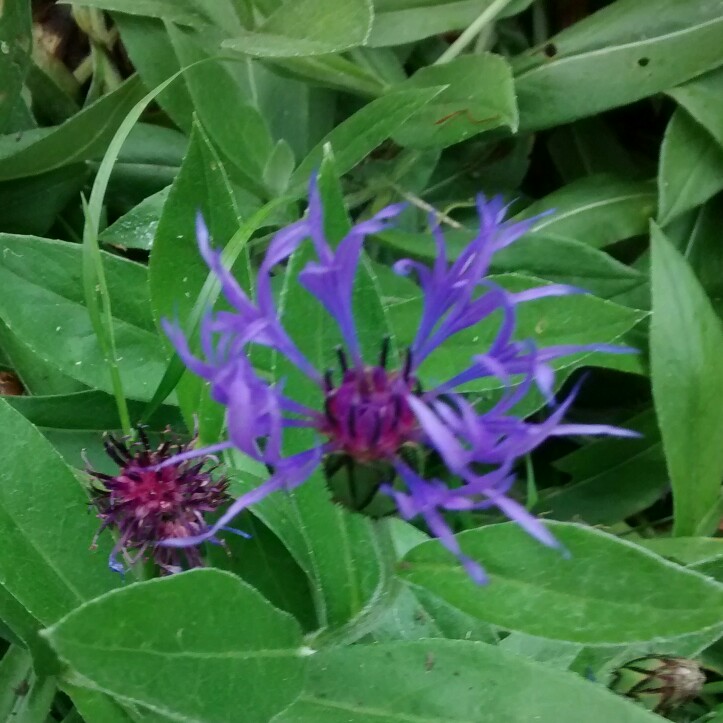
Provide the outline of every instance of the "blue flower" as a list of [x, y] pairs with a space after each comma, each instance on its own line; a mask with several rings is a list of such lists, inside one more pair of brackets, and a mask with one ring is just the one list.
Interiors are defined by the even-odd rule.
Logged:
[[[273, 470], [267, 481], [237, 499], [216, 523], [198, 535], [163, 541], [163, 546], [184, 547], [212, 538], [237, 514], [275, 491], [292, 489], [303, 483], [329, 454], [346, 454], [356, 463], [386, 462], [394, 474], [380, 489], [394, 500], [400, 515], [407, 519], [422, 517], [432, 533], [457, 556], [476, 582], [486, 581], [481, 565], [463, 555], [443, 513], [450, 511], [496, 508], [547, 546], [558, 546], [548, 529], [509, 496], [515, 462], [551, 436], [571, 434], [603, 434], [633, 436], [629, 431], [603, 425], [568, 425], [561, 420], [574, 398], [574, 392], [541, 423], [528, 423], [510, 412], [534, 385], [552, 402], [553, 372], [550, 363], [563, 355], [589, 351], [630, 352], [627, 348], [603, 345], [538, 348], [531, 342], [514, 341], [516, 306], [543, 297], [580, 293], [580, 289], [554, 284], [513, 294], [486, 278], [493, 255], [522, 236], [536, 219], [514, 222], [505, 221], [506, 208], [500, 199], [478, 198], [479, 232], [454, 262], [448, 260], [443, 232], [432, 220], [437, 257], [431, 266], [405, 258], [393, 266], [397, 274], [415, 276], [424, 296], [418, 330], [399, 368], [389, 368], [388, 340], [382, 340], [378, 359], [371, 361], [363, 359], [352, 309], [352, 291], [365, 237], [389, 228], [402, 206], [394, 205], [355, 225], [334, 249], [324, 237], [322, 204], [315, 180], [311, 181], [307, 217], [276, 233], [259, 268], [255, 301], [248, 297], [222, 263], [220, 251], [211, 248], [208, 232], [200, 216], [196, 222], [200, 253], [218, 280], [232, 311], [209, 312], [201, 324], [201, 358], [194, 355], [180, 326], [166, 321], [164, 328], [187, 367], [210, 383], [212, 397], [227, 408], [228, 441], [181, 455], [182, 460], [234, 447]], [[299, 273], [299, 282], [326, 310], [339, 327], [345, 346], [338, 350], [339, 372], [316, 370], [285, 330], [276, 309], [271, 286], [272, 271], [309, 240], [316, 256]], [[496, 339], [488, 349], [472, 358], [455, 376], [432, 389], [422, 389], [417, 376], [421, 363], [449, 338], [499, 312], [502, 318]], [[318, 403], [311, 407], [296, 401], [280, 382], [271, 383], [256, 372], [247, 352], [254, 345], [271, 347], [311, 379], [318, 387]], [[422, 477], [401, 454], [411, 444], [437, 453], [459, 484], [453, 487], [439, 479]], [[480, 413], [457, 388], [482, 377], [496, 377], [506, 390], [492, 409]], [[282, 453], [285, 430], [302, 427], [315, 430], [318, 442], [300, 453], [286, 456]]]

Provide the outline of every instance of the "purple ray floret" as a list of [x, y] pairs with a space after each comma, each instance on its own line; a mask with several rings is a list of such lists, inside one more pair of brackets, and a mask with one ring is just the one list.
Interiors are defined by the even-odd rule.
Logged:
[[[219, 281], [231, 311], [210, 312], [203, 318], [200, 334], [201, 357], [193, 354], [179, 325], [165, 321], [164, 328], [187, 367], [210, 383], [212, 397], [226, 407], [228, 440], [213, 447], [184, 453], [182, 460], [232, 447], [266, 465], [272, 472], [266, 481], [234, 501], [216, 523], [195, 535], [161, 541], [162, 546], [183, 548], [213, 538], [235, 515], [277, 490], [292, 490], [306, 481], [328, 455], [344, 454], [357, 465], [385, 461], [395, 477], [381, 486], [405, 519], [421, 517], [433, 535], [457, 557], [476, 582], [485, 582], [483, 567], [463, 553], [444, 516], [453, 511], [496, 508], [545, 545], [558, 546], [548, 529], [509, 495], [515, 462], [551, 436], [595, 434], [633, 436], [629, 431], [603, 425], [567, 425], [562, 420], [574, 398], [574, 391], [542, 422], [530, 423], [513, 416], [512, 409], [534, 385], [553, 402], [553, 361], [566, 355], [599, 351], [624, 354], [632, 349], [608, 345], [562, 346], [538, 349], [533, 342], [515, 340], [516, 307], [534, 299], [585, 292], [553, 283], [514, 294], [487, 278], [493, 254], [520, 238], [536, 220], [505, 221], [506, 208], [501, 199], [478, 197], [479, 230], [460, 255], [450, 262], [441, 228], [431, 219], [437, 257], [430, 266], [407, 258], [394, 264], [395, 273], [414, 277], [422, 290], [423, 306], [416, 335], [396, 369], [390, 363], [390, 339], [380, 339], [381, 354], [374, 360], [363, 359], [352, 306], [352, 290], [366, 236], [389, 228], [402, 206], [390, 206], [357, 225], [334, 247], [324, 235], [323, 209], [315, 178], [311, 180], [307, 216], [276, 233], [260, 266], [255, 300], [250, 297], [222, 264], [220, 252], [212, 248], [201, 217], [196, 230], [202, 256]], [[270, 275], [304, 243], [316, 254], [299, 273], [299, 281], [338, 325], [345, 346], [338, 349], [339, 371], [315, 369], [284, 328], [274, 301]], [[418, 373], [423, 361], [450, 338], [494, 315], [501, 320], [495, 341], [461, 365], [458, 373], [430, 389], [422, 390]], [[316, 384], [319, 400], [312, 407], [295, 400], [292, 392], [258, 374], [247, 354], [254, 345], [271, 347]], [[410, 445], [436, 452], [457, 481], [453, 487], [439, 479], [426, 479], [411, 467], [401, 452]], [[472, 381], [492, 377], [505, 389], [493, 408], [479, 412], [458, 388]], [[315, 431], [317, 441], [305, 450], [288, 456], [283, 451], [287, 429], [304, 427]]]

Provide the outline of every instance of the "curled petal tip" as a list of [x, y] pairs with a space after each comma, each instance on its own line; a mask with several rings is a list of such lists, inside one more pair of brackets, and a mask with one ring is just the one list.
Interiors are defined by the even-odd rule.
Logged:
[[199, 246], [203, 249], [210, 248], [210, 240], [208, 228], [205, 222], [202, 212], [198, 210], [195, 217], [195, 227], [196, 235]]
[[489, 578], [480, 564], [468, 557], [462, 556], [459, 560], [473, 582], [478, 585], [485, 585], [489, 583]]
[[158, 541], [157, 544], [158, 547], [178, 548], [194, 547], [204, 542], [211, 540], [214, 536], [214, 531], [210, 530], [208, 531], [194, 536], [175, 538], [170, 538]]
[[125, 568], [122, 563], [117, 560], [113, 559], [109, 559], [108, 564], [109, 569], [114, 572], [124, 577], [126, 572]]
[[403, 201], [388, 206], [383, 209], [376, 214], [376, 218], [383, 219], [391, 218], [397, 216], [410, 206], [409, 202]]
[[637, 439], [641, 439], [645, 437], [643, 433], [633, 430], [623, 428], [601, 425], [601, 431], [598, 433], [624, 438]]
[[180, 326], [178, 321], [166, 317], [162, 317], [160, 321], [161, 326], [163, 330], [169, 337], [176, 333], [181, 332]]
[[228, 532], [244, 538], [245, 539], [251, 539], [252, 535], [244, 531], [228, 526], [224, 526], [219, 529]]

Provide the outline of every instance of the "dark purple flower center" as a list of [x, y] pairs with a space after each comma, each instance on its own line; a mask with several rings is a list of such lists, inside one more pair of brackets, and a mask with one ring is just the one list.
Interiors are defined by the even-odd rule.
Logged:
[[325, 419], [321, 430], [335, 445], [337, 451], [342, 451], [360, 463], [392, 458], [404, 444], [414, 439], [418, 424], [408, 401], [409, 395], [414, 393], [418, 385], [416, 378], [410, 373], [410, 359], [409, 354], [403, 370], [389, 372], [385, 369], [389, 342], [384, 340], [378, 366], [349, 367], [343, 351], [338, 351], [342, 375], [341, 384], [333, 386], [331, 371], [326, 373]]
[[108, 435], [105, 440], [106, 452], [121, 467], [118, 475], [108, 475], [88, 468], [88, 473], [102, 483], [102, 487], [92, 487], [91, 492], [93, 502], [103, 523], [98, 533], [109, 527], [118, 531], [119, 537], [110, 559], [112, 570], [123, 571], [123, 565], [116, 560], [116, 553], [123, 551], [129, 558], [131, 551], [142, 557], [150, 549], [157, 564], [166, 572], [175, 572], [185, 567], [201, 566], [202, 562], [199, 552], [194, 546], [181, 550], [157, 545], [163, 540], [197, 535], [205, 529], [204, 513], [212, 512], [229, 499], [226, 492], [227, 482], [225, 478], [214, 480], [211, 475], [213, 458], [205, 457], [193, 462], [183, 461], [155, 470], [156, 465], [188, 450], [191, 446], [172, 439], [169, 432], [158, 448], [152, 449], [144, 430], [138, 427], [139, 442]]
[[139, 520], [150, 517], [160, 520], [164, 515], [175, 514], [178, 508], [184, 501], [183, 489], [178, 482], [178, 471], [173, 467], [168, 467], [155, 471], [128, 465], [116, 479], [112, 494], [116, 505], [126, 505]]

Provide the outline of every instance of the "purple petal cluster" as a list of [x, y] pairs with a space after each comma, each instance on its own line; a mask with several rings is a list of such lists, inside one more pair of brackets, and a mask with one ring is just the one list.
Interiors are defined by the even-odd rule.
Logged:
[[116, 530], [118, 537], [109, 557], [109, 568], [122, 574], [126, 568], [117, 558], [121, 553], [129, 566], [149, 555], [165, 574], [203, 565], [196, 544], [180, 547], [163, 546], [163, 541], [171, 539], [178, 540], [196, 537], [209, 529], [204, 515], [210, 513], [229, 500], [226, 478], [214, 479], [211, 474], [217, 465], [213, 459], [205, 455], [193, 462], [178, 458], [191, 447], [174, 440], [168, 432], [157, 448], [153, 449], [143, 429], [139, 428], [137, 441], [107, 435], [104, 441], [107, 454], [120, 468], [117, 475], [110, 475], [88, 468], [87, 472], [99, 483], [91, 487], [91, 499], [102, 523], [91, 544], [94, 548], [98, 537], [105, 529]]
[[[554, 284], [518, 293], [509, 292], [487, 277], [493, 255], [521, 237], [536, 219], [515, 222], [505, 221], [506, 208], [501, 199], [478, 197], [479, 231], [460, 255], [450, 262], [441, 228], [431, 219], [437, 255], [432, 265], [405, 258], [393, 266], [396, 273], [415, 278], [423, 293], [423, 306], [417, 332], [398, 368], [389, 368], [389, 340], [380, 339], [381, 352], [377, 360], [363, 360], [352, 308], [352, 291], [365, 237], [389, 228], [402, 206], [393, 205], [357, 225], [333, 248], [324, 235], [322, 204], [316, 182], [311, 180], [308, 215], [275, 234], [260, 268], [255, 299], [251, 299], [222, 264], [220, 251], [211, 248], [206, 227], [199, 216], [197, 230], [200, 253], [218, 279], [232, 311], [209, 312], [203, 321], [200, 336], [201, 356], [193, 355], [179, 324], [165, 323], [165, 330], [188, 368], [209, 382], [213, 398], [227, 407], [228, 440], [208, 449], [187, 452], [176, 461], [234, 446], [273, 470], [269, 480], [237, 499], [213, 526], [196, 535], [162, 542], [164, 546], [185, 547], [212, 537], [237, 514], [277, 490], [290, 490], [303, 483], [328, 455], [343, 453], [359, 464], [383, 461], [396, 473], [380, 488], [395, 501], [400, 515], [407, 519], [421, 517], [435, 536], [459, 558], [475, 581], [484, 583], [485, 575], [479, 563], [464, 556], [444, 517], [447, 512], [496, 508], [547, 546], [558, 544], [546, 528], [508, 495], [516, 461], [551, 436], [570, 434], [630, 435], [627, 431], [602, 425], [566, 425], [562, 421], [575, 393], [559, 404], [543, 423], [530, 423], [515, 417], [511, 410], [535, 385], [553, 403], [553, 361], [567, 354], [595, 351], [626, 352], [630, 349], [601, 345], [537, 348], [531, 341], [515, 341], [516, 306], [532, 300], [582, 292], [572, 287]], [[338, 351], [339, 372], [316, 370], [284, 328], [274, 303], [270, 275], [304, 243], [311, 243], [315, 258], [299, 273], [300, 284], [323, 306], [339, 327], [345, 346]], [[495, 314], [502, 319], [493, 345], [470, 358], [453, 377], [430, 389], [422, 390], [417, 373], [424, 360], [450, 338]], [[271, 383], [256, 372], [247, 355], [252, 345], [270, 346], [318, 385], [318, 404], [311, 407], [296, 401], [280, 382]], [[402, 451], [409, 444], [436, 452], [458, 483], [453, 487], [439, 479], [424, 478], [406, 461]], [[463, 384], [486, 377], [495, 377], [506, 390], [494, 407], [480, 413], [459, 389]], [[317, 431], [317, 443], [302, 452], [287, 456], [282, 452], [286, 429], [302, 427]]]

